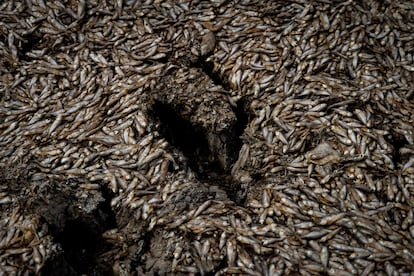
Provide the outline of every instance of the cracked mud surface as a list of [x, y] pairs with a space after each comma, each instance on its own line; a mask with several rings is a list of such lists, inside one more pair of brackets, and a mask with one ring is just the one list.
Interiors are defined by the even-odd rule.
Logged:
[[413, 5], [408, 0], [395, 3], [368, 1], [363, 3], [314, 1], [270, 1], [265, 4], [255, 1], [149, 1], [5, 1], [0, 9], [0, 274], [85, 275], [332, 275], [407, 274], [414, 270], [414, 158]]

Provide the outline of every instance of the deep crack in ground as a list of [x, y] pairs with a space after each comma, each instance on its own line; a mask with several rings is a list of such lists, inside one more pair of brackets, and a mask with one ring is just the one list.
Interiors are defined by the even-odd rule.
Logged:
[[[207, 137], [209, 135], [218, 135], [199, 125], [194, 124], [183, 118], [179, 113], [180, 111], [167, 104], [156, 101], [153, 106], [154, 119], [158, 120], [161, 135], [169, 142], [171, 146], [179, 150], [185, 158], [187, 166], [193, 170], [198, 180], [202, 182], [211, 183], [220, 183], [220, 186], [226, 191], [229, 198], [240, 205], [245, 200], [234, 195], [240, 194], [241, 184], [231, 176], [231, 166], [224, 168], [218, 157], [223, 152], [218, 152], [213, 148], [209, 144]], [[231, 165], [238, 159], [238, 155], [243, 143], [241, 138], [248, 121], [248, 115], [244, 110], [243, 101], [240, 101], [238, 105], [233, 110], [236, 116], [237, 120], [235, 124], [223, 134], [219, 135], [225, 135], [224, 140], [231, 144], [224, 145], [227, 149], [226, 153], [229, 155], [224, 159], [231, 160]]]
[[[63, 213], [57, 215], [63, 218], [62, 222], [64, 226], [49, 223], [49, 227], [52, 235], [57, 243], [59, 243], [63, 251], [60, 255], [48, 260], [40, 273], [43, 275], [78, 275], [82, 274], [93, 275], [108, 275], [112, 270], [112, 264], [102, 262], [98, 257], [102, 253], [111, 250], [112, 245], [107, 243], [102, 236], [105, 231], [116, 227], [116, 222], [115, 215], [111, 209], [110, 205], [110, 201], [113, 196], [109, 190], [103, 189], [102, 194], [105, 200], [99, 203], [96, 208], [90, 213], [83, 212], [77, 213], [79, 210], [72, 211], [75, 207], [66, 202], [56, 203], [60, 206], [66, 206], [61, 210]], [[50, 216], [50, 214], [44, 214], [43, 215]]]

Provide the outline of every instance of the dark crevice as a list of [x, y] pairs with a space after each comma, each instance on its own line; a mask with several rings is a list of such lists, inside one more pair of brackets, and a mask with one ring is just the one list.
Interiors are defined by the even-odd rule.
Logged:
[[234, 128], [234, 133], [233, 148], [232, 153], [233, 151], [234, 156], [232, 156], [233, 164], [238, 158], [239, 152], [242, 148], [243, 144], [242, 136], [246, 128], [250, 118], [249, 119], [250, 115], [246, 110], [248, 110], [246, 101], [242, 98], [238, 102], [236, 107], [233, 107], [233, 111], [236, 116], [237, 120], [235, 125]]
[[54, 276], [54, 275], [58, 276], [62, 275], [67, 276], [75, 276], [79, 275], [79, 272], [78, 272], [68, 263], [63, 254], [62, 254], [47, 260], [39, 274], [43, 276], [50, 275]]
[[[248, 113], [245, 112], [245, 102], [240, 100], [237, 106], [232, 109], [237, 119], [236, 123], [223, 133], [218, 134], [214, 133], [209, 133], [209, 130], [199, 125], [194, 124], [183, 118], [180, 114], [180, 109], [156, 100], [152, 108], [154, 119], [159, 122], [159, 128], [160, 134], [170, 143], [172, 151], [177, 150], [185, 157], [185, 166], [188, 166], [195, 174], [199, 181], [213, 185], [219, 185], [227, 194], [229, 199], [233, 200], [237, 204], [243, 204], [245, 197], [245, 188], [231, 176], [231, 165], [237, 161], [239, 152], [243, 144], [241, 137], [247, 125], [249, 118]], [[226, 144], [215, 147], [215, 145], [209, 145], [208, 139], [208, 135], [222, 135], [226, 136], [220, 141], [225, 141]], [[223, 152], [217, 152], [217, 149], [225, 148], [226, 159], [230, 161], [230, 166], [225, 168], [219, 160], [219, 155], [223, 155]]]
[[397, 133], [393, 133], [389, 135], [384, 137], [389, 144], [393, 147], [392, 160], [394, 164], [395, 167], [397, 168], [399, 164], [403, 163], [402, 157], [400, 153], [400, 149], [408, 144], [408, 143], [405, 138], [401, 135]]
[[198, 58], [197, 62], [192, 64], [193, 67], [196, 67], [201, 69], [204, 73], [208, 75], [215, 85], [217, 85], [222, 86], [225, 90], [229, 90], [231, 89], [227, 79], [223, 78], [218, 72], [214, 70], [214, 62], [210, 61], [207, 61], [206, 57], [201, 57], [199, 58]]
[[206, 130], [199, 126], [193, 125], [188, 121], [181, 117], [170, 105], [159, 102], [155, 102], [152, 110], [160, 123], [160, 132], [172, 146], [176, 148], [183, 153], [187, 160], [187, 165], [195, 172], [197, 177], [201, 180], [209, 179], [213, 173], [220, 174], [224, 173], [223, 169], [219, 164], [218, 160], [214, 160], [210, 151], [206, 135]]
[[227, 194], [229, 199], [236, 203], [236, 205], [241, 206], [245, 206], [245, 204], [247, 196], [247, 187], [244, 187], [240, 182], [236, 181], [232, 178], [228, 178], [230, 179], [224, 187], [224, 191], [225, 190]]
[[138, 246], [136, 251], [135, 251], [134, 255], [131, 259], [131, 261], [130, 266], [131, 270], [135, 270], [137, 267], [141, 267], [145, 266], [145, 261], [143, 257], [147, 253], [149, 252], [151, 248], [151, 244], [154, 237], [154, 231], [150, 231], [145, 233], [141, 240], [138, 242], [137, 246]]
[[206, 276], [209, 275], [214, 276], [212, 275], [217, 275], [217, 271], [218, 272], [228, 267], [228, 263], [226, 259], [223, 258], [217, 266], [216, 265], [212, 272], [210, 272], [205, 274]]
[[26, 36], [25, 38], [25, 42], [22, 43], [20, 51], [18, 51], [19, 57], [21, 60], [25, 60], [29, 57], [26, 56], [26, 52], [27, 53], [34, 49], [40, 43], [42, 39], [40, 35], [32, 33], [32, 34]]
[[65, 220], [62, 225], [50, 225], [51, 233], [57, 243], [61, 246], [63, 253], [47, 261], [41, 272], [41, 275], [78, 275], [82, 274], [95, 275], [108, 275], [112, 270], [112, 264], [97, 259], [102, 253], [111, 250], [112, 245], [104, 241], [102, 234], [105, 231], [116, 227], [116, 222], [115, 215], [111, 209], [110, 202], [112, 195], [109, 190], [103, 189], [102, 196], [106, 199], [98, 204], [97, 208], [91, 213], [80, 213], [76, 214], [71, 210], [75, 208], [67, 203], [61, 205], [66, 205], [66, 210], [60, 214]]
[[105, 230], [115, 228], [117, 225], [116, 216], [111, 207], [111, 200], [114, 198], [115, 194], [107, 187], [102, 186], [101, 191], [104, 201], [99, 204], [98, 209], [101, 213], [101, 216], [104, 218]]
[[[236, 106], [232, 106], [232, 110], [237, 119], [235, 124], [228, 129], [223, 133], [211, 133], [211, 131], [200, 126], [193, 124], [184, 118], [180, 113], [179, 107], [170, 105], [156, 100], [152, 109], [154, 119], [159, 122], [160, 130], [161, 135], [165, 137], [172, 147], [180, 151], [186, 159], [186, 164], [195, 174], [198, 180], [213, 185], [218, 185], [226, 192], [229, 199], [233, 200], [236, 204], [243, 205], [246, 197], [246, 188], [231, 176], [231, 167], [237, 160], [239, 156], [239, 152], [243, 145], [242, 136], [250, 118], [250, 114], [248, 111], [248, 102], [242, 98], [238, 101]], [[200, 56], [186, 59], [181, 61], [188, 66], [199, 68], [212, 80], [214, 84], [222, 87], [226, 90], [231, 90], [228, 81], [224, 78], [215, 70], [213, 61], [207, 61], [208, 56]], [[219, 140], [224, 141], [223, 145], [209, 145], [209, 139], [213, 136], [221, 136]], [[219, 155], [223, 155], [223, 152], [216, 152], [221, 148], [225, 153], [225, 159], [231, 164], [225, 167], [219, 159]]]
[[79, 219], [68, 221], [63, 231], [55, 240], [60, 243], [64, 252], [65, 259], [76, 272], [81, 273], [91, 273], [90, 269], [91, 265], [94, 266], [94, 261], [95, 253], [98, 249], [100, 231], [93, 225], [81, 218]]

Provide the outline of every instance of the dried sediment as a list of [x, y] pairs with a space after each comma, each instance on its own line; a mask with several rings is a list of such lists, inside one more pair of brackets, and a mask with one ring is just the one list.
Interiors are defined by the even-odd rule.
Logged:
[[[279, 274], [333, 274], [408, 273], [414, 269], [413, 180], [413, 40], [412, 2], [384, 3], [378, 1], [329, 3], [325, 1], [285, 3], [274, 1], [265, 6], [255, 1], [217, 2], [196, 2], [82, 1], [76, 2], [10, 1], [1, 5], [0, 52], [1, 56], [0, 107], [0, 162], [4, 168], [17, 168], [10, 176], [24, 174], [25, 181], [9, 178], [0, 192], [1, 219], [7, 227], [1, 230], [0, 265], [8, 272], [48, 272], [48, 265], [71, 248], [62, 249], [59, 235], [41, 228], [65, 227], [48, 214], [29, 207], [40, 183], [49, 183], [45, 194], [63, 194], [71, 199], [84, 219], [103, 211], [101, 201], [113, 212], [114, 224], [104, 222], [94, 228], [105, 245], [90, 252], [91, 264], [81, 264], [69, 259], [68, 270], [87, 273], [111, 270], [118, 274], [199, 273], [272, 275]], [[173, 125], [166, 124], [159, 112], [166, 107], [186, 125], [184, 129], [204, 143], [194, 145], [194, 155], [179, 142]], [[241, 132], [238, 111], [245, 114], [247, 125]], [[17, 192], [12, 191], [9, 183], [16, 183]], [[16, 234], [16, 242], [10, 243], [13, 230]], [[240, 135], [239, 146], [231, 145]], [[33, 239], [21, 238], [26, 231]], [[28, 205], [15, 205], [26, 200]]]

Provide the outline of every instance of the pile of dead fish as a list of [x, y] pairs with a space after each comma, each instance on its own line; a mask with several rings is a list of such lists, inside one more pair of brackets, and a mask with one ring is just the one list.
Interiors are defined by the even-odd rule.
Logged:
[[[0, 6], [0, 167], [24, 168], [26, 183], [12, 169], [5, 173], [0, 188], [0, 274], [40, 273], [45, 264], [64, 252], [41, 215], [35, 213], [22, 202], [37, 195], [44, 186], [57, 190], [66, 185], [74, 185], [73, 201], [80, 214], [89, 214], [98, 208], [102, 191], [111, 194], [110, 205], [118, 226], [101, 235], [114, 248], [95, 257], [107, 263], [114, 274], [201, 273], [259, 275], [315, 274], [366, 275], [373, 273], [384, 275], [410, 274], [414, 267], [414, 4], [409, 1], [270, 1], [266, 4], [252, 0], [230, 1], [136, 1], [53, 1], [4, 1]], [[215, 158], [231, 181], [203, 181], [189, 159], [166, 138], [164, 127], [152, 113], [155, 104], [170, 107], [184, 120], [202, 130], [211, 155], [199, 164]], [[242, 144], [237, 158], [231, 157], [233, 128], [237, 123], [236, 107], [242, 103], [248, 121], [241, 135]]]

